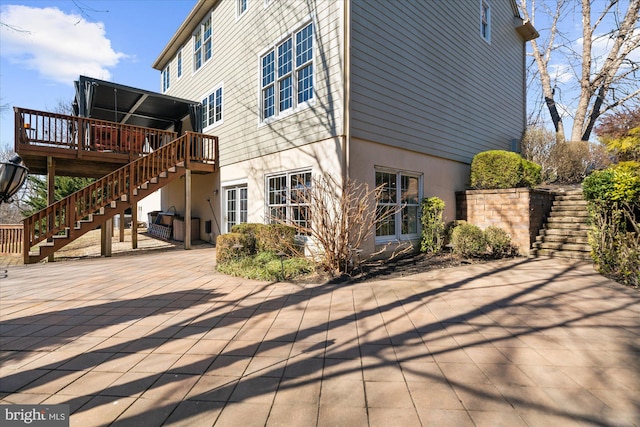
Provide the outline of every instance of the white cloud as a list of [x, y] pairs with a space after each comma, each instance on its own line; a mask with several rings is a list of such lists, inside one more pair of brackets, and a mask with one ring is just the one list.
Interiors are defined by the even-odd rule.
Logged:
[[572, 69], [569, 65], [565, 64], [549, 64], [548, 69], [549, 75], [554, 82], [559, 83], [566, 83], [576, 79]]
[[44, 79], [70, 84], [81, 74], [108, 80], [112, 77], [109, 69], [117, 65], [126, 55], [112, 49], [110, 40], [106, 36], [103, 23], [89, 22], [77, 14], [67, 14], [56, 8], [39, 8], [17, 5], [9, 5], [1, 7], [2, 23], [0, 27], [1, 55], [16, 65], [37, 71]]

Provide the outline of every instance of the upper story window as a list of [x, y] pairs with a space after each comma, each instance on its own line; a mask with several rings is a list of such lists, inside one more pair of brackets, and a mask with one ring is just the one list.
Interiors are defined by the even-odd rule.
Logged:
[[312, 100], [314, 96], [313, 85], [314, 66], [313, 61], [313, 39], [314, 35], [313, 24], [309, 23], [280, 42], [261, 57], [261, 120], [266, 120], [277, 117], [282, 114]]
[[163, 93], [167, 91], [169, 89], [170, 85], [170, 65], [168, 65], [163, 69], [162, 74], [162, 91]]
[[490, 5], [488, 0], [481, 0], [481, 28], [480, 26], [481, 35], [486, 41], [490, 42], [491, 24], [491, 12]]
[[202, 130], [215, 125], [221, 124], [223, 120], [223, 87], [220, 85], [207, 95], [206, 95], [202, 101], [202, 120], [203, 118]]
[[248, 8], [248, 4], [249, 0], [236, 0], [237, 4], [236, 16], [239, 18], [246, 12]]
[[376, 187], [383, 188], [376, 203], [376, 241], [383, 241], [417, 238], [419, 231], [419, 216], [421, 192], [420, 185], [421, 176], [397, 171], [376, 170], [375, 175]]
[[211, 15], [207, 19], [200, 24], [194, 33], [193, 37], [194, 53], [194, 71], [200, 69], [204, 63], [211, 59], [212, 53], [212, 30]]
[[177, 66], [177, 78], [179, 79], [182, 75], [182, 50], [181, 48], [178, 52], [176, 60]]

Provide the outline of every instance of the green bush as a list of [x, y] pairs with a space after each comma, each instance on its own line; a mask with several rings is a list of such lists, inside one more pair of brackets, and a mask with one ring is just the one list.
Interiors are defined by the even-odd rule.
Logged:
[[305, 275], [311, 273], [315, 270], [315, 266], [312, 261], [301, 257], [286, 258], [281, 261], [280, 257], [273, 252], [260, 252], [256, 254], [240, 258], [233, 258], [223, 263], [218, 265], [217, 269], [222, 273], [234, 276], [258, 280], [286, 280]]
[[589, 233], [589, 241], [592, 249], [591, 254], [598, 271], [627, 285], [638, 286], [640, 278], [640, 164], [636, 162], [626, 162], [601, 171], [594, 172], [583, 181], [583, 194], [589, 203], [590, 219], [592, 227]]
[[533, 187], [541, 182], [541, 167], [534, 163], [524, 159], [516, 153], [502, 150], [491, 150], [483, 152], [477, 154], [474, 158], [471, 165], [471, 187], [478, 189], [501, 189], [519, 187], [523, 186], [528, 187]]
[[501, 228], [494, 226], [489, 226], [484, 232], [484, 234], [487, 245], [489, 256], [496, 258], [501, 258], [512, 255], [514, 251], [514, 249], [511, 243], [511, 237], [506, 231]]
[[478, 257], [485, 254], [487, 245], [483, 231], [478, 226], [468, 223], [463, 223], [454, 228], [451, 235], [451, 243], [454, 254], [464, 257]]
[[422, 231], [421, 252], [439, 253], [444, 245], [445, 231], [445, 226], [443, 220], [443, 215], [445, 204], [443, 200], [437, 197], [430, 197], [422, 200], [422, 211], [421, 215]]
[[[229, 260], [247, 256], [252, 253], [252, 244], [250, 236], [246, 234], [236, 233], [232, 232], [223, 235], [219, 235], [216, 240], [216, 260], [218, 264], [223, 263]], [[241, 247], [233, 247], [237, 245], [241, 245]]]
[[267, 224], [257, 229], [256, 242], [257, 251], [262, 252], [283, 252], [289, 255], [291, 255], [297, 252], [297, 246], [295, 240], [296, 234], [296, 230], [294, 227], [282, 224]]
[[531, 188], [541, 183], [542, 181], [542, 167], [534, 162], [524, 159], [522, 159], [523, 171], [522, 184], [526, 187]]
[[256, 253], [257, 249], [256, 245], [257, 237], [260, 233], [260, 229], [266, 225], [258, 223], [240, 223], [232, 226], [231, 231], [233, 233], [238, 233], [246, 235], [249, 241], [249, 244], [251, 248], [251, 253]]
[[491, 150], [477, 154], [473, 159], [471, 166], [471, 187], [478, 189], [490, 189], [511, 188], [515, 187], [520, 183], [523, 172], [521, 157], [517, 153], [498, 150]]

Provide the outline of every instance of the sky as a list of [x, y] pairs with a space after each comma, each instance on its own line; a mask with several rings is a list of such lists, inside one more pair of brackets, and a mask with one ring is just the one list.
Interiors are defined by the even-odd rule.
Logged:
[[[61, 103], [71, 103], [74, 93], [73, 81], [84, 75], [152, 91], [160, 91], [160, 72], [151, 68], [153, 63], [195, 4], [197, 0], [0, 0], [0, 105], [7, 105], [0, 117], [0, 147], [13, 149], [13, 106], [52, 112]], [[572, 88], [576, 86], [575, 70], [561, 57], [551, 63], [552, 76], [558, 88], [558, 104], [566, 112], [565, 127], [569, 129], [571, 122], [572, 104], [577, 100]], [[558, 51], [578, 49], [581, 44], [581, 20], [578, 9], [568, 4], [561, 24], [565, 36]], [[536, 108], [542, 100], [541, 92], [533, 84], [528, 87], [528, 108]], [[548, 20], [544, 13], [536, 13], [535, 25], [544, 41]], [[594, 54], [600, 58], [610, 40], [605, 37], [594, 46]], [[594, 17], [604, 4], [604, 0], [598, 0], [594, 3]], [[620, 9], [626, 10], [629, 0], [619, 0]], [[546, 109], [543, 114], [547, 127], [552, 128]], [[605, 22], [600, 30], [600, 35], [612, 26]], [[631, 56], [640, 62], [640, 48]], [[543, 0], [536, 3], [540, 7]]]
[[10, 107], [2, 110], [0, 120], [0, 146], [13, 150], [13, 106], [43, 111], [53, 111], [60, 103], [71, 104], [75, 93], [73, 83], [80, 75], [84, 75], [152, 91], [160, 92], [160, 72], [151, 67], [166, 44], [185, 19], [195, 4], [196, 0], [26, 0], [0, 0], [0, 105]]

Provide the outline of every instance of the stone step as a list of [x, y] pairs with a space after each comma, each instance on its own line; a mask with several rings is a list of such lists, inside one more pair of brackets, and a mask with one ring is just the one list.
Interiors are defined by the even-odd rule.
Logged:
[[587, 233], [579, 235], [560, 235], [562, 234], [554, 235], [540, 235], [536, 237], [536, 242], [556, 242], [561, 243], [584, 244], [589, 244]]
[[552, 209], [576, 209], [587, 210], [588, 208], [588, 203], [586, 202], [554, 202], [552, 205]]
[[538, 249], [562, 250], [583, 252], [590, 253], [591, 249], [589, 244], [566, 243], [558, 242], [535, 242], [532, 246], [533, 248]]
[[560, 217], [564, 216], [575, 217], [587, 218], [589, 216], [589, 212], [585, 210], [575, 209], [566, 209], [560, 210], [552, 209], [550, 213], [550, 217]]
[[589, 229], [571, 229], [553, 228], [548, 229], [542, 229], [539, 234], [540, 237], [556, 236], [569, 237], [582, 237], [587, 238]]
[[563, 250], [561, 251], [549, 249], [533, 249], [530, 253], [529, 257], [535, 258], [538, 257], [545, 257], [558, 258], [580, 260], [588, 261], [592, 261], [590, 254], [585, 252], [579, 251], [575, 251]]
[[574, 193], [570, 194], [566, 193], [562, 195], [557, 195], [554, 200], [557, 201], [584, 201], [584, 197], [582, 193], [581, 192], [579, 193]]
[[586, 217], [571, 216], [567, 216], [563, 215], [561, 216], [551, 216], [547, 218], [547, 223], [553, 224], [558, 223], [581, 223], [586, 225], [586, 220], [585, 222]]
[[556, 222], [554, 223], [549, 223], [545, 224], [544, 229], [548, 231], [551, 230], [563, 230], [578, 231], [582, 231], [586, 232], [590, 230], [590, 228], [587, 224], [583, 223], [570, 223]]

